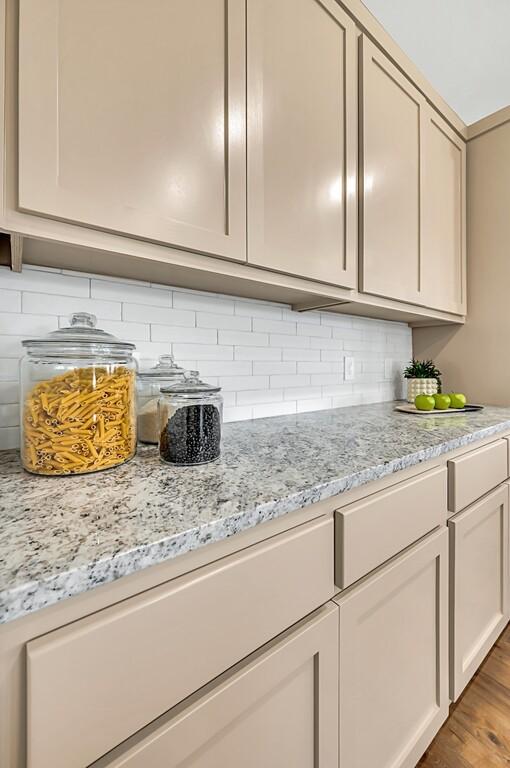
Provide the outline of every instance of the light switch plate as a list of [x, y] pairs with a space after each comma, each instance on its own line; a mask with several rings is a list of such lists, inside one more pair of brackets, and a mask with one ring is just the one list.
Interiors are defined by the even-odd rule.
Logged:
[[355, 361], [353, 357], [349, 357], [345, 356], [344, 359], [344, 381], [351, 381], [355, 379]]

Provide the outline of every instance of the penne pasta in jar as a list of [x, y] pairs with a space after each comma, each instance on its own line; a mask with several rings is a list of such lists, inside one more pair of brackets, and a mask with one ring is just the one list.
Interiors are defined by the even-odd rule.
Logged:
[[72, 316], [70, 327], [53, 332], [43, 339], [22, 342], [28, 351], [22, 362], [21, 458], [25, 469], [36, 474], [53, 475], [83, 474], [113, 467], [131, 459], [136, 451], [136, 416], [135, 407], [136, 363], [132, 355], [134, 346], [95, 328], [95, 317], [82, 313]]

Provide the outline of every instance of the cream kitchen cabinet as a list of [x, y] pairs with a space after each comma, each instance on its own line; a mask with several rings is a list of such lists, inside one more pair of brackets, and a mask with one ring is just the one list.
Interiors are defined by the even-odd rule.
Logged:
[[25, 211], [239, 260], [245, 260], [245, 0], [177, 0], [136, 2], [92, 0], [20, 0], [19, 46], [19, 207]]
[[424, 97], [376, 45], [365, 37], [361, 37], [360, 108], [360, 152], [362, 175], [360, 198], [360, 256], [361, 290], [367, 293], [459, 314], [465, 312], [465, 144], [426, 101]]
[[338, 622], [336, 606], [332, 604], [321, 609], [312, 617], [259, 651], [217, 682], [200, 692], [133, 740], [94, 764], [94, 768], [221, 768], [229, 766], [248, 768], [338, 768]]
[[450, 628], [450, 695], [453, 700], [457, 699], [504, 628], [509, 618], [508, 569], [509, 548], [508, 529], [508, 486], [504, 484], [481, 500], [449, 520], [450, 536], [451, 623]]
[[448, 533], [442, 528], [424, 539], [406, 552], [336, 598], [339, 608], [340, 632], [339, 638], [340, 712], [340, 767], [348, 768], [413, 768], [448, 714]]
[[354, 23], [334, 0], [248, 0], [247, 9], [248, 260], [250, 264], [347, 287], [355, 287], [357, 275], [356, 234], [357, 123], [356, 116], [356, 29]]

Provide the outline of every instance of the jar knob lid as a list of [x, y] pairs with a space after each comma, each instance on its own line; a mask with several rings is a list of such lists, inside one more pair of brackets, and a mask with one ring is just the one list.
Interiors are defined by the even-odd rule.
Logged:
[[94, 314], [83, 312], [74, 313], [69, 317], [70, 327], [91, 328], [95, 328], [97, 323], [97, 318]]
[[158, 367], [173, 367], [175, 364], [173, 354], [169, 353], [168, 354], [160, 355], [158, 358]]

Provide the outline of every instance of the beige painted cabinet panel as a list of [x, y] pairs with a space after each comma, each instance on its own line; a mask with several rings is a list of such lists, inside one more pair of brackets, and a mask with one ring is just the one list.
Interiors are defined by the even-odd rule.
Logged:
[[477, 669], [508, 621], [509, 613], [508, 586], [508, 486], [504, 484], [479, 502], [449, 520], [450, 536], [451, 619], [450, 632], [450, 693], [452, 700], [456, 700]]
[[20, 0], [19, 63], [19, 207], [24, 210], [190, 249], [245, 260], [245, 0], [146, 0], [142, 3], [132, 0]]
[[360, 40], [361, 49], [360, 132], [360, 151], [362, 174], [360, 178], [361, 215], [360, 242], [362, 291], [394, 299], [415, 303], [420, 302], [420, 126], [423, 97], [375, 45], [364, 36]]
[[97, 768], [338, 768], [338, 619], [336, 606], [330, 605], [321, 609], [310, 619], [249, 659], [221, 681], [183, 705], [176, 714], [173, 710], [166, 721], [144, 731], [134, 743], [93, 764]]
[[432, 534], [386, 566], [338, 598], [340, 625], [339, 649], [340, 657], [340, 767], [348, 768], [413, 768], [448, 714], [448, 532], [444, 528]]
[[422, 128], [423, 156], [422, 181], [421, 254], [423, 303], [440, 310], [461, 314], [466, 312], [466, 145], [428, 104], [423, 112], [424, 118]]
[[288, 273], [347, 287], [356, 286], [356, 185], [357, 163], [356, 80], [356, 30], [353, 22], [333, 0], [247, 0], [248, 183], [248, 263]]

